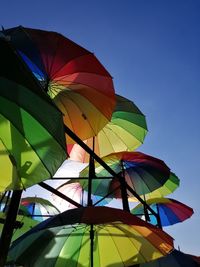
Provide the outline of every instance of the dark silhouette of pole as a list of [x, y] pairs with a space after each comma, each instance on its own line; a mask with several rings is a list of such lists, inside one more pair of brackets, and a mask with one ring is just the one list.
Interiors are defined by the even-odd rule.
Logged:
[[119, 179], [121, 187], [120, 185], [122, 200], [123, 209], [129, 212], [130, 212], [129, 204], [128, 201], [128, 197], [126, 184], [125, 175], [125, 171], [124, 167], [123, 160], [121, 160], [121, 164], [122, 174], [121, 178]]
[[75, 206], [79, 208], [82, 207], [83, 207], [83, 206], [70, 198], [60, 192], [47, 184], [43, 182], [40, 182], [39, 185], [43, 188], [44, 188], [49, 191], [60, 197], [68, 202], [69, 202]]
[[4, 267], [5, 265], [8, 252], [11, 241], [14, 228], [18, 211], [19, 206], [21, 198], [22, 192], [22, 190], [15, 190], [12, 195], [10, 203], [8, 207], [8, 210], [3, 229], [1, 234], [0, 245], [0, 267]]
[[[88, 153], [93, 156], [94, 160], [95, 160], [102, 166], [114, 177], [120, 180], [121, 179], [121, 175], [118, 174], [113, 171], [104, 161], [89, 148], [84, 142], [65, 125], [64, 124], [65, 131], [67, 135], [68, 135], [77, 143]], [[126, 187], [133, 195], [133, 196], [137, 198], [139, 202], [140, 202], [144, 205], [145, 205], [148, 210], [152, 212], [156, 217], [157, 215], [157, 213], [152, 209], [151, 208], [136, 192], [126, 183]]]

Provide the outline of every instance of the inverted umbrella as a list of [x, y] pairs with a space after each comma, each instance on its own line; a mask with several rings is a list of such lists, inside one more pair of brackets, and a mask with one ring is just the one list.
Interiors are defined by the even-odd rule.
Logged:
[[9, 261], [30, 266], [71, 266], [69, 267], [81, 266], [85, 267], [92, 266], [98, 267], [111, 266], [120, 267], [147, 261], [161, 257], [168, 254], [173, 248], [173, 240], [168, 234], [143, 221], [129, 213], [121, 210], [105, 207], [88, 207], [69, 210], [45, 221], [41, 223], [13, 243], [9, 253]]
[[168, 255], [159, 259], [147, 263], [131, 266], [134, 267], [198, 267], [199, 265], [192, 257], [192, 256], [186, 254], [180, 251], [176, 250], [174, 250]]
[[[138, 147], [142, 144], [147, 133], [147, 128], [145, 116], [143, 114], [133, 102], [126, 98], [116, 94], [116, 105], [110, 122], [108, 122], [102, 130], [93, 138], [88, 139], [84, 141], [96, 154], [102, 157], [115, 152], [128, 151], [132, 151]], [[89, 155], [80, 145], [76, 144], [70, 149], [70, 159], [82, 162], [89, 162]]]
[[59, 214], [60, 212], [56, 206], [52, 204], [49, 200], [43, 198], [35, 197], [27, 197], [21, 199], [20, 207], [19, 209], [20, 213], [30, 217], [35, 220], [42, 221], [46, 219], [51, 216]]
[[[155, 199], [150, 199], [146, 201], [146, 202], [154, 211], [158, 213], [160, 218], [161, 224], [163, 226], [167, 226], [182, 222], [187, 219], [191, 217], [193, 213], [193, 209], [186, 205], [174, 199], [168, 198], [153, 198]], [[139, 203], [136, 207], [131, 210], [131, 213], [140, 215], [144, 214], [143, 206]], [[149, 215], [150, 219], [150, 223], [155, 224], [157, 223], [155, 216]]]
[[[168, 180], [162, 186], [157, 189], [153, 191], [140, 196], [142, 198], [145, 200], [154, 198], [158, 198], [163, 197], [172, 193], [179, 187], [180, 181], [178, 177], [172, 172], [170, 172], [170, 175]], [[132, 197], [128, 199], [130, 200], [128, 201], [139, 201], [136, 198]]]
[[[120, 152], [118, 153], [114, 153], [102, 158], [102, 160], [116, 172], [120, 174], [125, 177], [126, 183], [140, 195], [150, 192], [158, 188], [164, 184], [167, 180], [170, 174], [170, 170], [164, 162], [158, 159], [145, 154], [140, 152]], [[106, 177], [109, 179], [93, 179], [92, 184], [92, 193], [97, 195], [104, 196], [108, 194], [109, 192], [113, 192], [113, 197], [117, 198], [121, 198], [121, 193], [119, 189], [120, 183], [118, 179], [113, 178], [109, 178], [110, 174], [99, 164], [95, 162], [95, 171], [97, 177]], [[88, 177], [89, 167], [87, 167], [80, 172], [80, 177]], [[79, 180], [80, 184], [85, 188], [87, 188], [87, 184], [88, 182], [84, 180]], [[128, 196], [132, 197], [132, 193], [128, 191]]]
[[[57, 189], [59, 191], [65, 195], [69, 197], [78, 203], [83, 204], [81, 205], [86, 206], [88, 202], [88, 195], [87, 191], [83, 189], [79, 182], [73, 182], [73, 179], [59, 186]], [[52, 196], [53, 200], [57, 207], [62, 211], [69, 209], [75, 208], [76, 207], [72, 204], [53, 194]], [[108, 204], [112, 199], [113, 198], [104, 198], [96, 195], [92, 195], [91, 197], [92, 199], [93, 205], [98, 206], [104, 206]]]
[[[115, 103], [115, 98], [112, 78], [108, 72], [92, 53], [60, 34], [59, 33], [35, 29], [27, 28], [21, 26], [9, 29], [2, 31], [10, 45], [11, 44], [39, 82], [42, 88], [49, 95], [64, 114], [64, 122], [74, 133], [84, 140], [97, 134], [100, 129], [110, 120]], [[68, 139], [68, 143], [73, 140]]]

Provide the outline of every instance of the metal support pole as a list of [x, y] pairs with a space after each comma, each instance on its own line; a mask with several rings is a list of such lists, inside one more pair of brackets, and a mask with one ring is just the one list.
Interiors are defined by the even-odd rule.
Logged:
[[91, 196], [92, 194], [92, 180], [95, 175], [95, 173], [94, 160], [92, 156], [90, 154], [89, 169], [88, 185], [88, 206], [92, 206], [93, 205]]
[[126, 186], [125, 175], [125, 171], [122, 159], [121, 161], [122, 175], [119, 181], [120, 181], [121, 189], [120, 187], [121, 191], [122, 201], [123, 209], [129, 212], [130, 212], [130, 210], [128, 200], [127, 190]]
[[[118, 178], [120, 181], [121, 177], [120, 175], [115, 173], [104, 161], [89, 148], [79, 137], [75, 134], [65, 125], [64, 127], [65, 129], [65, 133], [68, 135], [77, 143], [88, 153], [93, 156], [94, 160], [95, 160], [109, 172], [112, 176]], [[151, 211], [154, 214], [156, 214], [144, 200], [126, 183], [126, 187], [140, 202], [144, 205], [146, 205], [147, 209]]]
[[82, 205], [76, 202], [70, 198], [66, 196], [52, 187], [47, 184], [43, 182], [41, 182], [37, 185], [39, 185], [43, 188], [44, 188], [49, 191], [55, 194], [68, 202], [69, 202], [79, 208], [84, 206], [82, 206]]
[[156, 204], [157, 212], [157, 218], [156, 216], [157, 220], [157, 224], [160, 229], [162, 229], [162, 223], [161, 222], [159, 209], [158, 204]]
[[14, 228], [17, 215], [20, 202], [22, 193], [22, 190], [15, 190], [17, 191], [13, 191], [13, 192], [9, 206], [4, 226], [2, 232], [0, 242], [0, 267], [4, 267], [4, 265], [5, 265], [8, 252], [11, 241]]

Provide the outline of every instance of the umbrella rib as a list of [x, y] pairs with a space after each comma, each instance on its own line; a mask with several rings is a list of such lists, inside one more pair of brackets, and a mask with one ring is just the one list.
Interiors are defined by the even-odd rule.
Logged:
[[[111, 97], [104, 94], [102, 93], [104, 92], [101, 92], [96, 88], [90, 85], [89, 87], [87, 84], [83, 83], [71, 82], [70, 80], [70, 86], [71, 84], [76, 85], [82, 85], [87, 87], [89, 88], [94, 90], [92, 91], [96, 91], [102, 95], [104, 95], [104, 99], [105, 97], [110, 100]], [[85, 98], [90, 102], [91, 102], [86, 95], [85, 97], [84, 95], [84, 99]], [[56, 90], [57, 86], [54, 90], [58, 92], [61, 90], [57, 89]], [[71, 90], [71, 88], [69, 87], [71, 91], [74, 91], [72, 92], [76, 93], [76, 90]], [[95, 105], [92, 106], [95, 106], [97, 110], [101, 112], [100, 108], [99, 110]], [[64, 85], [65, 88], [69, 88], [67, 86], [69, 85]], [[60, 81], [61, 81], [65, 79], [64, 76], [62, 80], [61, 78]], [[80, 93], [77, 94], [81, 95]], [[90, 74], [89, 72], [88, 74]], [[64, 88], [63, 90], [65, 90]]]

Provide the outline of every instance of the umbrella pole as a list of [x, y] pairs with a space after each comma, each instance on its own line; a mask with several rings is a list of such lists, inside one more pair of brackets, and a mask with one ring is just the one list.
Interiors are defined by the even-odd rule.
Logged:
[[[92, 180], [94, 176], [95, 178], [95, 170], [94, 159], [92, 155], [90, 153], [89, 164], [89, 170], [88, 185], [88, 206], [92, 206], [93, 204], [91, 196], [92, 192]], [[93, 145], [92, 149], [94, 153], [95, 145], [95, 139], [93, 136]]]
[[162, 227], [160, 215], [158, 204], [156, 204], [157, 211], [157, 215], [156, 220], [157, 218], [157, 224], [160, 229], [162, 229]]
[[[145, 207], [147, 206], [143, 204], [144, 213], [145, 219], [146, 222], [150, 222], [150, 218], [147, 207]], [[144, 200], [146, 204], [146, 198], [144, 193], [143, 195], [144, 199]]]
[[4, 266], [6, 262], [8, 252], [11, 241], [15, 223], [17, 215], [20, 202], [22, 193], [23, 190], [15, 190], [12, 195], [5, 222], [2, 232], [0, 240], [0, 267], [4, 267]]
[[88, 206], [92, 206], [93, 203], [92, 202], [91, 193], [92, 195], [92, 180], [95, 175], [95, 173], [94, 160], [92, 156], [90, 154], [89, 166], [89, 170], [88, 185]]
[[[70, 136], [73, 140], [81, 146], [88, 154], [92, 155], [95, 160], [109, 172], [112, 176], [118, 178], [120, 181], [121, 177], [121, 176], [114, 172], [104, 161], [89, 148], [84, 142], [65, 125], [64, 124], [65, 133]], [[147, 209], [153, 213], [153, 214], [157, 214], [151, 208], [130, 186], [124, 181], [126, 185], [126, 188], [139, 200], [142, 204], [146, 205]]]
[[127, 190], [126, 188], [125, 173], [123, 162], [121, 159], [122, 176], [120, 179], [121, 190], [122, 200], [123, 209], [129, 212], [130, 212], [130, 210], [128, 200]]

